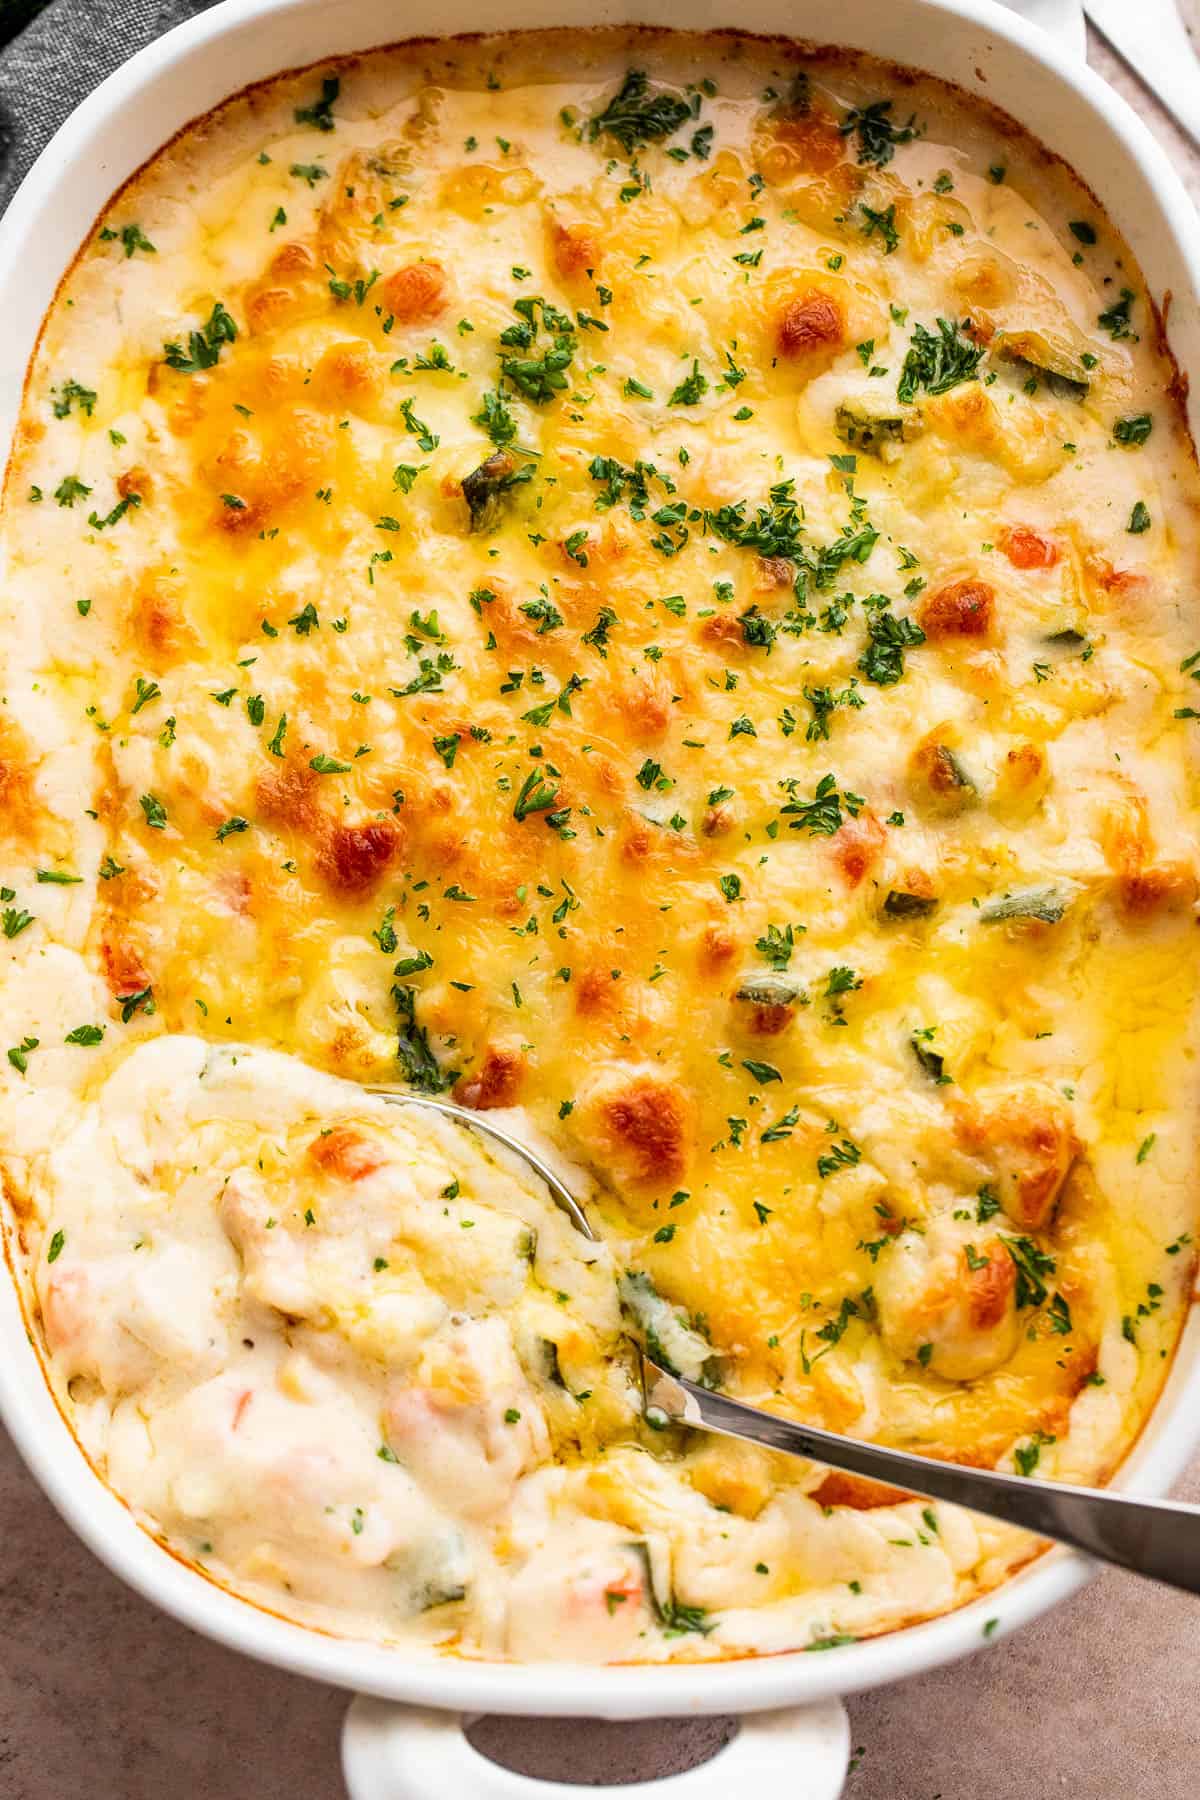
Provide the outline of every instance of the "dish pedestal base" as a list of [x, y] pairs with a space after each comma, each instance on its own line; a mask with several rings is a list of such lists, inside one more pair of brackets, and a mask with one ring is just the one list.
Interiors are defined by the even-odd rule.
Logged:
[[576, 1800], [584, 1793], [596, 1800], [728, 1800], [732, 1793], [764, 1800], [839, 1800], [848, 1770], [850, 1739], [847, 1713], [840, 1700], [744, 1717], [735, 1735], [708, 1760], [695, 1767], [648, 1781], [604, 1787], [538, 1779], [504, 1767], [479, 1754], [464, 1734], [473, 1716], [407, 1707], [361, 1695], [352, 1702], [343, 1727], [342, 1762], [350, 1800], [494, 1800]]

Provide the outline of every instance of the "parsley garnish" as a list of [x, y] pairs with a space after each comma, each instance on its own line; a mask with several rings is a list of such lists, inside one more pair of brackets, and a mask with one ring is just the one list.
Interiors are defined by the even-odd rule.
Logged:
[[533, 813], [548, 812], [556, 806], [559, 789], [547, 781], [540, 770], [532, 770], [525, 779], [513, 808], [513, 817], [521, 823]]
[[675, 388], [669, 398], [668, 404], [692, 406], [697, 405], [708, 389], [709, 384], [707, 378], [699, 369], [698, 359], [693, 359], [691, 372]]
[[839, 707], [861, 709], [865, 702], [852, 685], [838, 694], [828, 687], [814, 688], [804, 687], [804, 696], [812, 708], [813, 715], [806, 728], [805, 737], [807, 742], [830, 739], [830, 716]]
[[895, 203], [890, 204], [885, 211], [878, 211], [862, 203], [859, 209], [865, 222], [862, 235], [868, 240], [878, 232], [883, 241], [885, 254], [890, 255], [899, 247], [900, 237], [895, 222]]
[[1131, 308], [1136, 296], [1133, 291], [1122, 287], [1118, 301], [1099, 315], [1097, 321], [1101, 328], [1107, 331], [1114, 341], [1136, 337], [1132, 330], [1131, 321]]
[[336, 128], [331, 109], [340, 92], [340, 79], [336, 76], [323, 77], [321, 96], [313, 105], [294, 109], [294, 118], [297, 124], [308, 124], [323, 132], [331, 132]]
[[709, 1634], [715, 1627], [709, 1622], [706, 1609], [681, 1603], [672, 1597], [665, 1604], [659, 1607], [659, 1615], [665, 1637], [671, 1638], [689, 1633]]
[[1026, 1445], [1015, 1447], [1013, 1454], [1014, 1464], [1021, 1475], [1027, 1477], [1031, 1476], [1039, 1461], [1042, 1447], [1052, 1445], [1056, 1440], [1054, 1436], [1045, 1434], [1038, 1429]]
[[520, 394], [535, 404], [544, 404], [569, 386], [565, 372], [573, 359], [576, 343], [573, 324], [570, 318], [540, 296], [524, 296], [513, 303], [521, 322], [501, 332], [501, 344], [517, 350], [532, 350], [539, 331], [538, 309], [541, 327], [552, 335], [552, 345], [536, 356], [501, 355], [500, 369]]
[[[826, 1154], [819, 1157], [816, 1164], [819, 1177], [825, 1179], [842, 1168], [855, 1166], [861, 1161], [861, 1149], [849, 1139], [843, 1139]], [[823, 1330], [818, 1336], [826, 1335]]]
[[870, 596], [881, 603], [868, 614], [868, 644], [857, 666], [869, 681], [880, 686], [896, 685], [904, 673], [904, 650], [925, 643], [924, 631], [909, 618], [897, 618], [883, 602], [883, 596]]
[[[416, 991], [413, 987], [397, 984], [392, 987], [391, 994], [399, 1016], [397, 1054], [406, 1079], [418, 1091], [435, 1094], [453, 1085], [459, 1075], [457, 1070], [443, 1070], [429, 1044], [426, 1029], [417, 1024], [415, 1009]], [[397, 1460], [390, 1453], [383, 1460]]]
[[478, 424], [497, 447], [506, 445], [515, 438], [517, 431], [516, 423], [507, 405], [503, 394], [497, 390], [483, 394], [480, 412], [474, 415], [472, 422]]
[[93, 490], [72, 474], [64, 478], [54, 493], [54, 497], [60, 507], [73, 508], [77, 499], [86, 498]]
[[416, 437], [420, 449], [428, 454], [437, 448], [440, 441], [439, 436], [431, 431], [429, 427], [414, 414], [414, 399], [410, 397], [401, 402], [400, 409], [407, 432]]
[[1151, 414], [1144, 413], [1118, 419], [1113, 426], [1113, 436], [1115, 441], [1123, 445], [1143, 445], [1148, 439], [1154, 426]]
[[100, 241], [120, 241], [123, 247], [125, 258], [129, 259], [139, 250], [149, 254], [156, 254], [156, 247], [143, 233], [139, 224], [134, 221], [117, 229], [104, 226], [99, 233]]
[[175, 339], [164, 344], [164, 360], [168, 366], [181, 372], [191, 374], [214, 367], [218, 361], [223, 347], [236, 341], [238, 327], [221, 302], [217, 300], [208, 319], [202, 329], [190, 331], [186, 350]]
[[92, 416], [97, 397], [96, 392], [80, 384], [73, 379], [68, 379], [58, 389], [52, 389], [53, 409], [54, 417], [60, 419], [68, 417], [73, 405], [88, 417]]
[[1001, 1240], [1016, 1268], [1015, 1300], [1017, 1308], [1041, 1306], [1048, 1295], [1043, 1276], [1055, 1273], [1057, 1264], [1054, 1258], [1041, 1250], [1033, 1240], [1026, 1236], [1015, 1238], [1005, 1236]]
[[651, 90], [644, 70], [629, 70], [620, 89], [603, 110], [589, 120], [588, 134], [592, 142], [602, 134], [613, 137], [630, 156], [642, 145], [669, 137], [693, 116], [691, 106], [681, 97], [664, 90]]
[[804, 927], [794, 927], [790, 924], [782, 929], [774, 924], [768, 924], [765, 935], [756, 940], [755, 948], [764, 961], [774, 970], [782, 970], [787, 967], [793, 951], [796, 931], [803, 931]]
[[86, 1047], [95, 1047], [103, 1040], [105, 1027], [92, 1024], [85, 1024], [77, 1027], [67, 1033], [64, 1039], [64, 1043]]
[[[782, 814], [789, 817], [789, 829], [806, 831], [810, 836], [833, 835], [840, 829], [843, 822], [842, 798], [839, 794], [835, 777], [830, 773], [821, 778], [810, 800], [801, 800], [796, 797], [797, 782], [793, 777], [779, 783], [789, 795], [789, 800], [781, 809]], [[862, 803], [858, 797], [846, 794], [847, 809], [855, 816]]]
[[898, 397], [902, 403], [911, 403], [920, 388], [932, 395], [943, 394], [962, 382], [978, 379], [978, 368], [984, 350], [961, 335], [962, 324], [938, 317], [936, 335], [920, 324], [915, 325], [911, 345], [906, 355], [898, 387]]
[[94, 509], [88, 516], [88, 523], [94, 530], [103, 530], [113, 527], [124, 517], [127, 512], [140, 506], [142, 498], [139, 494], [132, 492], [119, 499], [108, 514], [102, 519]]
[[905, 125], [898, 127], [890, 117], [893, 104], [892, 100], [879, 100], [863, 108], [853, 108], [848, 111], [839, 128], [843, 136], [858, 135], [858, 160], [860, 164], [882, 167], [891, 162], [896, 146], [909, 143], [920, 134], [913, 114]]

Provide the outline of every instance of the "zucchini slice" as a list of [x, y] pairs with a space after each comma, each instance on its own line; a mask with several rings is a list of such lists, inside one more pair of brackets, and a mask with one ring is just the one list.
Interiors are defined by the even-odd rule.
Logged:
[[1064, 347], [1040, 332], [1005, 333], [997, 345], [996, 353], [1001, 360], [1013, 366], [1017, 372], [1044, 384], [1055, 397], [1083, 401], [1090, 391], [1090, 382], [1081, 362]]
[[497, 450], [475, 469], [462, 479], [462, 492], [469, 508], [471, 534], [494, 531], [502, 517], [505, 498], [514, 488], [531, 480], [535, 465], [531, 462], [519, 466], [509, 450]]
[[1071, 904], [1073, 896], [1058, 887], [1048, 885], [1016, 891], [986, 904], [980, 910], [980, 919], [987, 923], [1026, 919], [1052, 924], [1060, 922]]
[[627, 1271], [618, 1278], [618, 1293], [623, 1306], [639, 1331], [649, 1355], [671, 1373], [715, 1387], [719, 1364], [709, 1344], [686, 1320], [686, 1316], [663, 1297], [648, 1274], [638, 1271]]
[[915, 439], [922, 432], [923, 422], [919, 411], [890, 415], [871, 415], [856, 407], [843, 403], [835, 411], [835, 430], [841, 440], [862, 453], [872, 455], [887, 461], [894, 461], [902, 445]]

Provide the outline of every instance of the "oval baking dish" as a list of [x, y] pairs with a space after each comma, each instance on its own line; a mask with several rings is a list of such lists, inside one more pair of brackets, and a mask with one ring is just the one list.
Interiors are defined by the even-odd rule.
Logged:
[[[403, 1652], [334, 1638], [248, 1605], [164, 1553], [92, 1471], [75, 1444], [43, 1380], [14, 1287], [0, 1282], [0, 1409], [19, 1447], [50, 1497], [92, 1549], [141, 1592], [183, 1620], [250, 1654], [388, 1702], [449, 1711], [641, 1717], [707, 1712], [780, 1713], [688, 1779], [697, 1797], [752, 1774], [764, 1786], [805, 1762], [816, 1794], [840, 1791], [847, 1745], [836, 1697], [967, 1654], [1056, 1603], [1088, 1577], [1083, 1559], [1054, 1551], [989, 1595], [938, 1618], [817, 1657], [791, 1652], [738, 1661], [640, 1667], [540, 1665], [534, 1677], [520, 1665], [407, 1658]], [[399, 35], [394, 12], [381, 0], [228, 0], [142, 52], [83, 103], [34, 167], [0, 227], [0, 294], [9, 334], [0, 376], [0, 410], [7, 442], [19, 415], [27, 365], [58, 283], [108, 196], [179, 130], [248, 82], [376, 46]], [[1128, 109], [1084, 68], [987, 0], [899, 0], [882, 15], [871, 0], [848, 0], [838, 21], [838, 44], [944, 79], [1012, 114], [1031, 135], [1065, 160], [1101, 199], [1140, 262], [1148, 291], [1165, 318], [1171, 351], [1184, 372], [1200, 357], [1200, 226], [1166, 160]], [[493, 1776], [434, 1717], [363, 1705], [352, 1716], [346, 1763], [354, 1794], [433, 1793], [450, 1769], [461, 1788], [517, 1794], [517, 1778]], [[1187, 1325], [1164, 1391], [1120, 1479], [1131, 1491], [1162, 1492], [1183, 1465], [1200, 1434], [1200, 1327], [1194, 1317]], [[573, 10], [568, 1], [468, 8], [452, 0], [434, 13], [412, 6], [402, 21], [405, 36], [579, 25], [677, 23], [668, 1]], [[732, 18], [711, 5], [689, 27], [779, 33], [820, 45], [829, 34], [813, 1], [758, 0], [747, 16]]]

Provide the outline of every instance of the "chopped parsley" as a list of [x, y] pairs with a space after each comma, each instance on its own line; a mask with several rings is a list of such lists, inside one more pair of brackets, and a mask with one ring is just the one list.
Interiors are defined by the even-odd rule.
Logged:
[[52, 389], [52, 408], [54, 417], [60, 419], [66, 418], [70, 413], [73, 406], [88, 417], [92, 417], [97, 398], [96, 392], [82, 385], [73, 379], [68, 379], [56, 389]]
[[680, 96], [663, 89], [652, 89], [644, 70], [630, 69], [620, 88], [601, 112], [588, 121], [588, 135], [593, 142], [602, 135], [612, 137], [629, 156], [647, 144], [668, 138], [693, 116], [691, 105]]
[[895, 685], [904, 673], [904, 649], [917, 647], [925, 642], [924, 631], [909, 618], [895, 616], [890, 610], [883, 596], [870, 596], [868, 600], [878, 602], [868, 613], [868, 644], [857, 666], [867, 680], [880, 687]]
[[878, 234], [882, 240], [885, 254], [890, 255], [899, 248], [900, 238], [895, 221], [895, 203], [890, 204], [884, 212], [876, 210], [863, 203], [858, 207], [864, 221], [863, 234], [866, 239]]
[[74, 508], [76, 500], [85, 498], [91, 494], [92, 489], [78, 478], [72, 475], [64, 478], [54, 493], [54, 497], [60, 507]]
[[897, 125], [891, 117], [893, 101], [880, 100], [862, 108], [852, 108], [846, 113], [839, 128], [843, 136], [857, 135], [857, 156], [860, 164], [882, 168], [892, 161], [896, 146], [912, 142], [919, 134], [914, 113], [904, 125]]
[[177, 339], [169, 341], [164, 345], [164, 360], [168, 366], [182, 373], [192, 374], [216, 366], [225, 345], [235, 342], [238, 334], [236, 324], [222, 303], [218, 300], [214, 305], [208, 319], [200, 329], [191, 331], [188, 337], [186, 350]]
[[76, 1027], [66, 1034], [64, 1042], [71, 1045], [86, 1047], [94, 1047], [100, 1044], [103, 1038], [105, 1029], [102, 1025], [84, 1024]]
[[843, 803], [852, 816], [856, 816], [863, 803], [859, 795], [839, 794], [836, 779], [831, 772], [819, 779], [811, 799], [803, 800], [797, 796], [798, 783], [794, 777], [779, 782], [790, 798], [779, 810], [789, 821], [789, 829], [806, 832], [811, 836], [833, 836], [843, 824]]
[[911, 403], [921, 389], [936, 397], [964, 382], [978, 379], [978, 369], [984, 350], [962, 335], [963, 324], [939, 317], [935, 334], [919, 323], [914, 326], [911, 343], [903, 364], [898, 389], [898, 397], [903, 404]]
[[478, 424], [495, 445], [501, 447], [511, 442], [517, 434], [517, 426], [503, 394], [498, 390], [483, 393], [480, 411], [473, 416], [472, 422]]
[[106, 226], [102, 228], [99, 234], [99, 240], [103, 242], [119, 241], [122, 245], [125, 258], [130, 259], [138, 251], [148, 254], [156, 254], [156, 247], [146, 236], [137, 222], [131, 222], [117, 229]]
[[1149, 413], [1121, 417], [1114, 423], [1113, 436], [1115, 441], [1126, 446], [1134, 445], [1139, 446], [1147, 442], [1153, 427], [1153, 419]]
[[1015, 1302], [1018, 1309], [1041, 1306], [1048, 1296], [1044, 1276], [1056, 1273], [1056, 1261], [1027, 1236], [1015, 1238], [1003, 1236], [1001, 1240], [1014, 1264], [1016, 1272]]
[[705, 375], [700, 371], [697, 359], [693, 359], [691, 372], [675, 388], [669, 398], [668, 404], [675, 405], [693, 406], [698, 404], [708, 390], [709, 384]]
[[322, 132], [331, 132], [336, 128], [332, 110], [340, 91], [340, 79], [336, 76], [324, 76], [320, 98], [310, 106], [296, 108], [293, 115], [296, 123], [310, 125]]
[[1122, 287], [1118, 301], [1099, 315], [1096, 323], [1107, 332], [1114, 341], [1125, 339], [1136, 339], [1131, 322], [1131, 309], [1136, 296], [1132, 290]]

